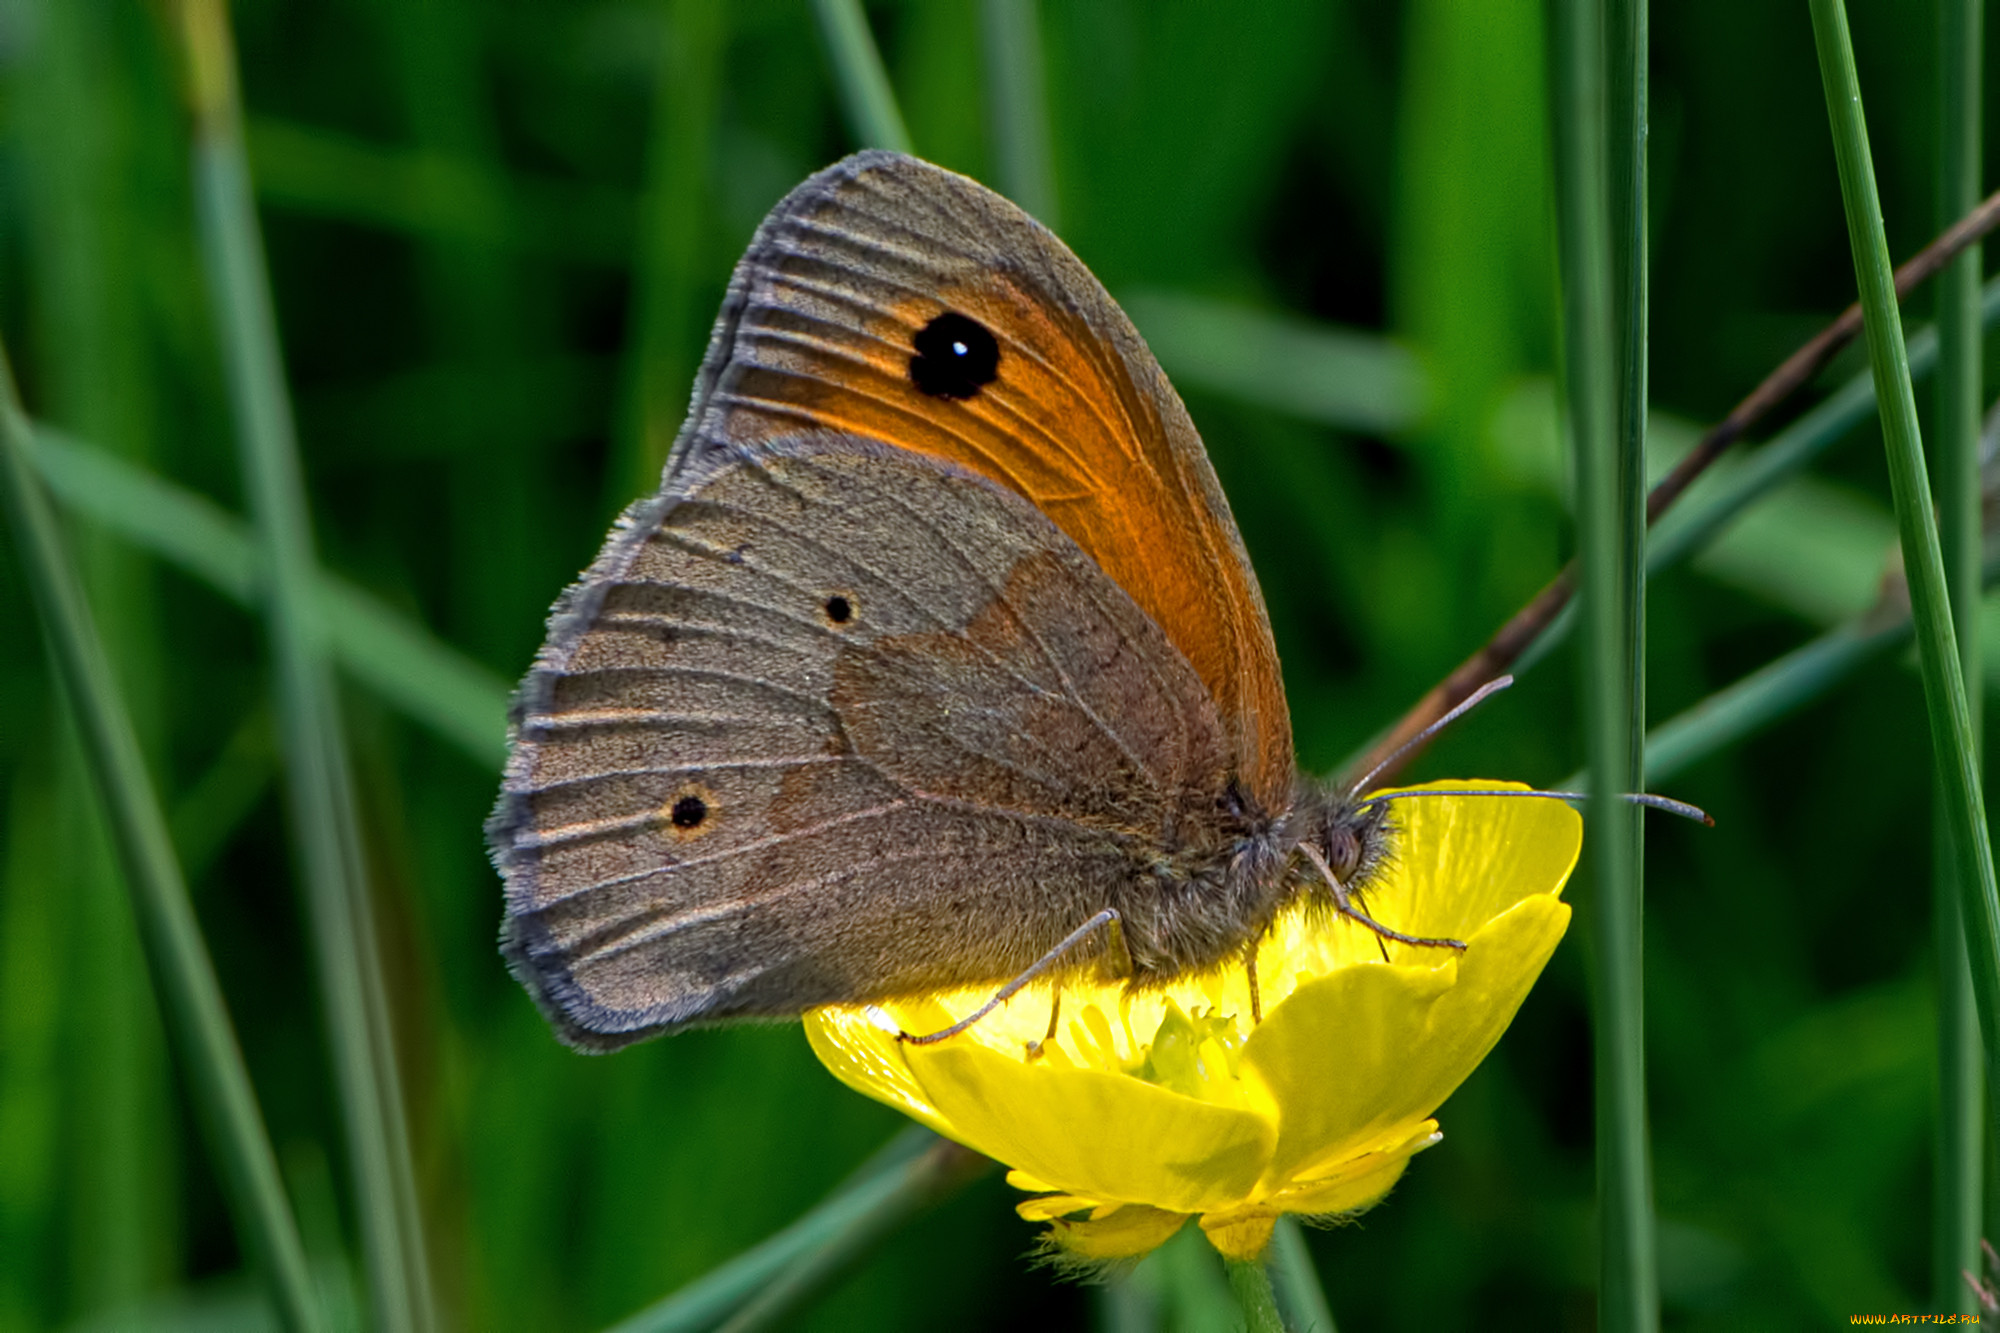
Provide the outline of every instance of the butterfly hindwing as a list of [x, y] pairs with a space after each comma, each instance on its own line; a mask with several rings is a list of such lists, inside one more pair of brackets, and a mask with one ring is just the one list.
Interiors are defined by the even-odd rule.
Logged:
[[815, 1005], [1010, 978], [1104, 905], [1122, 907], [1144, 952], [1149, 904], [1135, 900], [1167, 837], [1190, 856], [1220, 855], [1215, 814], [1232, 766], [1223, 726], [1203, 683], [1146, 614], [1047, 519], [1013, 494], [950, 464], [850, 437], [812, 436], [736, 448], [684, 469], [668, 493], [636, 508], [555, 614], [550, 640], [518, 699], [516, 748], [489, 835], [509, 887], [505, 947], [517, 971], [570, 1041], [603, 1048], [693, 1023], [792, 1015]]

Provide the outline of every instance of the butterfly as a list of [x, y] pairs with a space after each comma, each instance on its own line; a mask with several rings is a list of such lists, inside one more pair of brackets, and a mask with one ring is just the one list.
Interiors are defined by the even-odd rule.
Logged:
[[547, 639], [514, 702], [511, 759], [486, 835], [507, 891], [502, 953], [565, 1041], [597, 1050], [696, 1025], [792, 1017], [815, 1007], [1091, 972], [1155, 985], [1244, 956], [1278, 913], [1304, 900], [1366, 919], [1355, 901], [1391, 837], [1384, 805], [1300, 774], [1268, 614], [1240, 536], [1190, 416], [1131, 323], [1084, 264], [1028, 214], [976, 182], [904, 155], [871, 150], [812, 175], [772, 209], [734, 272], [659, 492], [625, 511], [595, 561], [554, 606]]

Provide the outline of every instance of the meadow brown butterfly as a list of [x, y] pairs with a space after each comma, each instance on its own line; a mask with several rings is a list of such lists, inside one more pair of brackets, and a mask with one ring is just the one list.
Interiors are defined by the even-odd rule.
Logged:
[[[660, 491], [624, 513], [595, 562], [555, 605], [546, 642], [515, 700], [512, 756], [487, 836], [507, 889], [503, 953], [566, 1041], [605, 1050], [665, 1031], [1014, 979], [1044, 963], [1058, 976], [1109, 967], [1143, 987], [1240, 957], [1279, 911], [1305, 898], [1344, 911], [1385, 849], [1384, 808], [1298, 774], [1271, 628], [1242, 542], [1190, 417], [1134, 328], [1085, 266], [1043, 226], [982, 185], [910, 157], [864, 151], [806, 180], [771, 211], [734, 274]], [[1059, 949], [1086, 922], [1117, 922]]]

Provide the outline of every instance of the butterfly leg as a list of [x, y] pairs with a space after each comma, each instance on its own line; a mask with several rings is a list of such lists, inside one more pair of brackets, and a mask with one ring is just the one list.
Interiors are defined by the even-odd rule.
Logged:
[[920, 1035], [898, 1032], [898, 1039], [913, 1045], [929, 1045], [945, 1040], [968, 1029], [1040, 976], [1100, 928], [1110, 927], [1112, 942], [1130, 965], [1129, 955], [1124, 945], [1119, 913], [1114, 908], [1106, 908], [1072, 932], [1026, 970], [1007, 983], [974, 1012], [948, 1027], [932, 1033]]
[[1031, 1061], [1040, 1057], [1049, 1043], [1054, 1041], [1058, 1031], [1061, 1008], [1061, 995], [1059, 987], [1053, 994], [1048, 1028], [1043, 1038], [1026, 1044], [1026, 1058]]
[[1261, 995], [1257, 966], [1257, 952], [1262, 936], [1261, 930], [1245, 947], [1245, 966], [1247, 978], [1251, 1014], [1253, 1025], [1261, 1023], [1262, 1014]]
[[1110, 975], [1114, 977], [1129, 978], [1134, 976], [1136, 970], [1123, 932], [1122, 921], [1115, 909], [1107, 909], [1098, 916], [1108, 916], [1106, 954]]
[[1309, 844], [1301, 842], [1297, 846], [1313, 864], [1332, 891], [1336, 911], [1373, 931], [1387, 960], [1386, 948], [1379, 943], [1386, 938], [1416, 946], [1449, 948], [1461, 952], [1467, 947], [1463, 941], [1441, 937], [1417, 937], [1400, 932], [1379, 923], [1363, 912], [1350, 891], [1333, 873], [1324, 858]]

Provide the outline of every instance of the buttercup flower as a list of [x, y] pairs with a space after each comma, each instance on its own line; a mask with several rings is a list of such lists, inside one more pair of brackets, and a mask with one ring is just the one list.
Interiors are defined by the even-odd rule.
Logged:
[[[1579, 855], [1581, 818], [1561, 801], [1438, 795], [1395, 801], [1392, 863], [1366, 891], [1369, 914], [1403, 933], [1465, 940], [1466, 952], [1396, 943], [1332, 914], [1293, 912], [1275, 922], [1258, 954], [1263, 1021], [1252, 1024], [1246, 970], [1238, 963], [1157, 991], [1128, 994], [1122, 983], [1063, 983], [1059, 1034], [1031, 1057], [1049, 1022], [1050, 990], [1030, 987], [959, 1036], [933, 1046], [909, 1046], [862, 1007], [827, 1007], [806, 1015], [806, 1032], [820, 1060], [849, 1086], [1010, 1167], [1009, 1182], [1033, 1196], [1017, 1207], [1023, 1217], [1051, 1223], [1051, 1241], [1080, 1260], [1116, 1260], [1149, 1252], [1195, 1215], [1217, 1249], [1236, 1259], [1257, 1257], [1280, 1214], [1347, 1215], [1383, 1198], [1415, 1154], [1441, 1138], [1433, 1113], [1496, 1043], [1561, 938], [1571, 910], [1557, 897]], [[989, 986], [882, 1006], [892, 1024], [919, 1034], [946, 1027], [990, 998]], [[1434, 784], [1454, 790], [1522, 788], [1485, 782]]]

